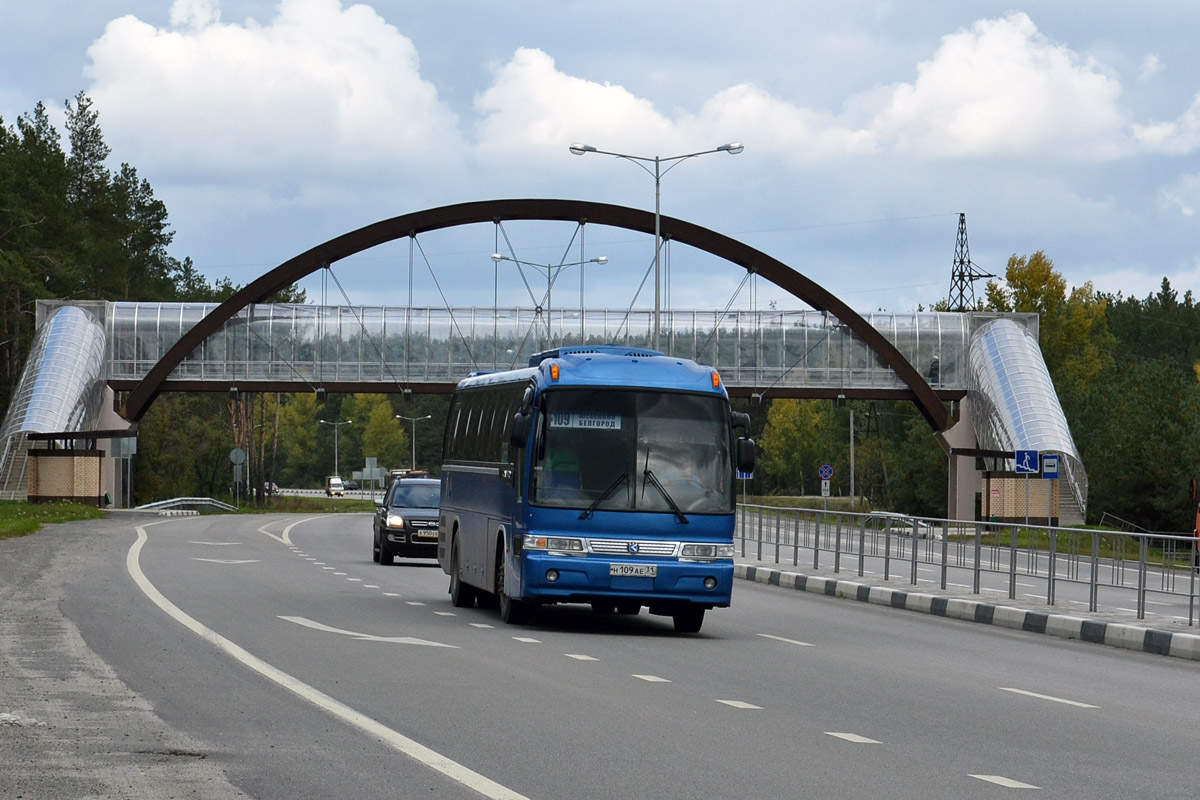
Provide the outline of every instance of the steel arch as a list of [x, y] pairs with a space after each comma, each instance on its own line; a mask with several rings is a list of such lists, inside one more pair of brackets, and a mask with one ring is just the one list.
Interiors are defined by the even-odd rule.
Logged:
[[[557, 199], [502, 199], [468, 202], [424, 210], [383, 220], [336, 237], [296, 256], [256, 278], [207, 315], [189, 331], [159, 360], [128, 396], [121, 413], [130, 422], [140, 421], [173, 370], [203, 341], [246, 306], [260, 302], [328, 264], [392, 240], [459, 225], [516, 220], [564, 221], [594, 223], [654, 235], [656, 217], [652, 212], [621, 206], [585, 201]], [[935, 432], [946, 431], [954, 422], [926, 380], [882, 334], [828, 290], [774, 258], [746, 244], [701, 226], [671, 217], [660, 216], [662, 237], [695, 247], [754, 272], [817, 309], [828, 312], [848, 327], [885, 361], [909, 388], [913, 401]]]

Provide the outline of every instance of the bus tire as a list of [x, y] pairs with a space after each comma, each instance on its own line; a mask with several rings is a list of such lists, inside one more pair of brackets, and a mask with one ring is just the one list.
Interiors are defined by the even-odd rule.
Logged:
[[455, 537], [452, 542], [451, 550], [450, 591], [452, 606], [460, 608], [469, 608], [474, 606], [476, 598], [475, 588], [462, 582], [458, 539]]
[[705, 609], [701, 608], [688, 608], [676, 612], [672, 615], [675, 630], [680, 633], [695, 633], [699, 632], [702, 626], [705, 613]]
[[521, 624], [528, 617], [528, 606], [525, 602], [509, 597], [504, 587], [505, 568], [503, 549], [497, 553], [496, 566], [496, 595], [501, 619], [507, 624]]

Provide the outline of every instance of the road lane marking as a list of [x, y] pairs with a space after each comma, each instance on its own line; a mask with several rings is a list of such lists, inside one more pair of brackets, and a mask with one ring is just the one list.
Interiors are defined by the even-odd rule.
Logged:
[[980, 780], [998, 785], [1006, 788], [1027, 789], [1036, 789], [1040, 787], [1029, 784], [1002, 776], [993, 775], [971, 774], [968, 776]]
[[829, 736], [847, 741], [852, 743], [865, 744], [879, 744], [880, 742], [876, 740], [856, 734], [841, 732], [824, 732]]
[[234, 546], [242, 544], [242, 542], [220, 542], [198, 541], [191, 541], [192, 544], [208, 546]]
[[732, 700], [726, 700], [718, 699], [716, 702], [730, 706], [734, 708], [746, 710], [762, 710], [762, 707], [742, 701]]
[[541, 641], [537, 639], [529, 637], [511, 637], [516, 641], [524, 643], [541, 643]]
[[483, 623], [469, 623], [471, 627], [483, 629], [493, 629], [495, 626], [489, 624]]
[[361, 582], [363, 579], [356, 577], [350, 577], [346, 579], [350, 582]]
[[413, 606], [424, 606], [425, 604], [424, 602], [414, 601], [406, 601], [408, 605]]
[[997, 687], [1002, 691], [1014, 693], [1031, 697], [1082, 708], [1101, 708], [1096, 705], [1080, 702], [1020, 689], [1007, 687]]
[[365, 733], [382, 740], [398, 751], [492, 800], [530, 800], [524, 796], [387, 727], [251, 654], [240, 646], [215, 632], [185, 613], [157, 590], [140, 569], [139, 555], [148, 538], [145, 528], [157, 523], [136, 527], [138, 538], [127, 553], [126, 564], [127, 571], [141, 591], [164, 612], [188, 629], [249, 668]]
[[377, 589], [381, 587], [378, 585], [369, 584], [365, 584], [364, 583], [363, 588], [372, 589]]
[[758, 636], [799, 646], [806, 647], [813, 647], [813, 644], [797, 640], [787, 638], [770, 634], [759, 633]]
[[645, 675], [635, 674], [631, 676], [647, 682], [670, 683], [671, 681], [665, 678], [653, 675]]
[[237, 559], [218, 559], [197, 557], [193, 557], [192, 560], [214, 563], [220, 564], [235, 565], [254, 563], [259, 563], [259, 560]]
[[597, 661], [597, 658], [582, 654], [574, 654], [566, 653], [566, 657], [581, 661]]
[[458, 616], [453, 612], [441, 611], [437, 611], [434, 615], [451, 617]]
[[413, 644], [458, 649], [457, 646], [413, 637], [384, 637], [341, 629], [325, 625], [303, 617], [288, 616], [280, 615], [279, 618], [311, 629], [348, 636], [358, 640]]
[[385, 591], [384, 596], [389, 597], [395, 597], [402, 596], [398, 593], [392, 592], [386, 592]]

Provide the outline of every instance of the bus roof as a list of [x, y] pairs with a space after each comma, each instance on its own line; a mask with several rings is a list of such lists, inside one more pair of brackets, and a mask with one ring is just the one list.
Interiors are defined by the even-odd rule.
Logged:
[[[715, 369], [684, 358], [668, 356], [656, 350], [608, 345], [563, 347], [532, 355], [529, 368], [473, 375], [457, 384], [460, 390], [480, 386], [534, 380], [543, 388], [558, 386], [618, 386], [636, 388], [659, 388], [727, 395], [723, 383], [718, 380], [714, 383]], [[558, 380], [551, 377], [552, 366], [558, 366]]]

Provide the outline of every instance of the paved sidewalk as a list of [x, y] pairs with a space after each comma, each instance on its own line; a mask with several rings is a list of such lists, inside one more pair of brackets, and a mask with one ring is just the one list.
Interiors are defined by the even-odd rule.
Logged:
[[1061, 606], [1051, 606], [1029, 598], [992, 600], [988, 597], [953, 588], [942, 590], [937, 583], [921, 582], [915, 586], [904, 580], [884, 580], [879, 576], [858, 576], [854, 568], [835, 573], [832, 567], [793, 566], [735, 556], [735, 577], [785, 588], [883, 605], [906, 610], [1151, 653], [1200, 661], [1200, 626], [1189, 626], [1184, 622], [1147, 613], [1145, 620], [1118, 609], [1067, 613]]

